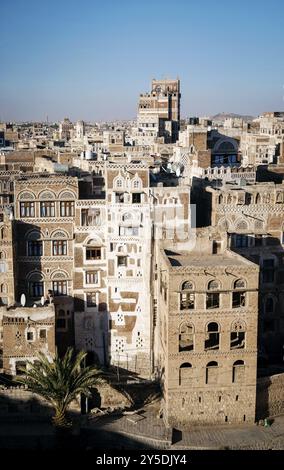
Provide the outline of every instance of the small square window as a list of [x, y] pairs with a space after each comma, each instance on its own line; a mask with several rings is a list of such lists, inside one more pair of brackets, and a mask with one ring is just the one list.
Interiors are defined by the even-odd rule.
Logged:
[[27, 332], [27, 341], [33, 341], [34, 337], [34, 333], [32, 332]]
[[117, 259], [117, 265], [118, 267], [123, 266], [125, 266], [126, 268], [127, 264], [127, 256], [118, 256]]

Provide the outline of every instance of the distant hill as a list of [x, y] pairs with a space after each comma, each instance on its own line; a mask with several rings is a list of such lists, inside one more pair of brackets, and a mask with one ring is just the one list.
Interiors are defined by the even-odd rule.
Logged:
[[215, 115], [210, 118], [212, 121], [217, 121], [221, 122], [228, 118], [240, 118], [244, 120], [245, 121], [250, 121], [256, 118], [253, 116], [236, 114], [234, 113], [220, 113]]

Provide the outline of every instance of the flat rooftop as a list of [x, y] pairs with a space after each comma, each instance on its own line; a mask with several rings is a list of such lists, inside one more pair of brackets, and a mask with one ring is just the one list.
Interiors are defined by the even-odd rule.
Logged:
[[172, 267], [177, 267], [181, 266], [185, 267], [212, 266], [216, 267], [219, 266], [227, 267], [234, 266], [240, 266], [244, 267], [248, 264], [254, 265], [251, 262], [237, 255], [231, 254], [230, 252], [226, 252], [222, 254], [210, 254], [199, 252], [177, 252], [165, 249], [164, 252], [169, 262]]

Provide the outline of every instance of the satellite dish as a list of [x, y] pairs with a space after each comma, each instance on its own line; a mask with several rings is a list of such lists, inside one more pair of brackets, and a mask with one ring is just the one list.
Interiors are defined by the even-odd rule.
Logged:
[[45, 299], [43, 295], [41, 298], [41, 304], [43, 307], [45, 303]]
[[20, 302], [22, 307], [23, 305], [23, 308], [26, 304], [26, 297], [24, 293], [21, 295]]

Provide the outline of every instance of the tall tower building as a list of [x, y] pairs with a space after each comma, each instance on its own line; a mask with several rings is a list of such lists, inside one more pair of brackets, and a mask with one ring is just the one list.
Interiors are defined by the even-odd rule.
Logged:
[[81, 140], [82, 140], [85, 135], [85, 125], [84, 121], [80, 120], [82, 121], [77, 121], [76, 124], [75, 128], [76, 134], [76, 139]]
[[178, 139], [178, 135], [180, 123], [180, 100], [181, 96], [180, 89], [180, 79], [170, 80], [172, 79], [159, 80], [153, 79], [150, 93], [141, 94], [139, 101], [138, 120], [137, 118], [138, 128], [145, 134], [151, 133], [152, 136], [156, 138], [163, 137], [165, 143], [174, 143]]

